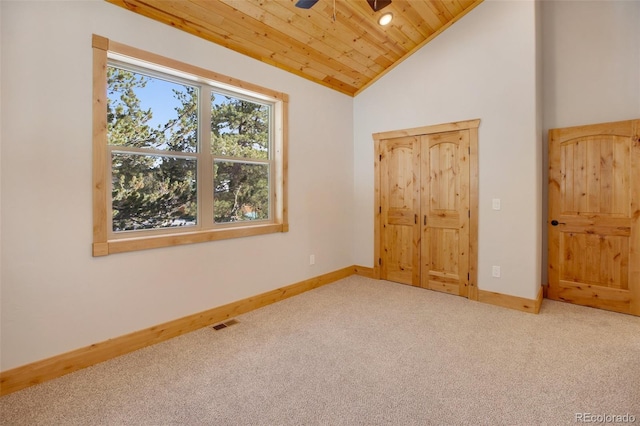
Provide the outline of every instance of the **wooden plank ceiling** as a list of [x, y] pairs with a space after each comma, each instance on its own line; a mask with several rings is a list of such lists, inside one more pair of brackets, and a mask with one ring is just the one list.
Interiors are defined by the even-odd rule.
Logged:
[[[324, 0], [320, 0], [309, 10], [294, 7], [297, 0], [105, 0], [127, 9], [177, 28], [354, 97], [383, 75], [423, 46], [479, 4], [483, 0], [393, 0], [392, 4], [376, 12], [363, 0]], [[394, 20], [387, 27], [378, 25], [377, 20], [384, 12], [393, 12]]]

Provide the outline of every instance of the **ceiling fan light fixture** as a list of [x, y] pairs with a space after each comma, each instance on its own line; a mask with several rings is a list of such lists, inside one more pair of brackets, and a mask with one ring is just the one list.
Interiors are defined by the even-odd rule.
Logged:
[[390, 12], [388, 12], [384, 14], [380, 16], [380, 17], [378, 20], [378, 24], [382, 26], [386, 26], [387, 25], [391, 22], [393, 18], [393, 14]]
[[367, 0], [367, 2], [374, 12], [376, 12], [382, 9], [392, 3], [392, 0]]
[[309, 9], [313, 6], [319, 1], [317, 0], [298, 0], [294, 7], [296, 7], [304, 9]]

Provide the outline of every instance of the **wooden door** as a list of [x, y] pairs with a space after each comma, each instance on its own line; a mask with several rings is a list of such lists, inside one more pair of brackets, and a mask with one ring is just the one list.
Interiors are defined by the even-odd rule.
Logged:
[[549, 239], [549, 279], [548, 298], [640, 316], [640, 120], [628, 121], [550, 130], [549, 135], [549, 203], [548, 231]]
[[456, 131], [422, 136], [421, 148], [421, 223], [422, 227], [421, 238], [421, 287], [463, 296], [468, 295], [469, 248], [469, 130]]
[[381, 141], [379, 148], [380, 162], [380, 195], [381, 233], [381, 274], [383, 279], [417, 286], [420, 282], [419, 247], [420, 230], [418, 225], [419, 199], [419, 173], [420, 169], [419, 160], [419, 137], [410, 136]]

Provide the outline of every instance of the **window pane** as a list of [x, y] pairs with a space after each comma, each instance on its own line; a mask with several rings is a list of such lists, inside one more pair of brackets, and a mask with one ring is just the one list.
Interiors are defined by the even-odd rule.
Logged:
[[211, 114], [211, 149], [213, 155], [252, 159], [269, 159], [269, 127], [271, 110], [271, 106], [239, 99], [217, 93], [212, 93], [211, 98], [212, 109]]
[[269, 219], [269, 164], [252, 164], [224, 161], [216, 161], [214, 167], [214, 223], [223, 223], [252, 220], [260, 220]]
[[166, 228], [196, 224], [197, 209], [196, 186], [196, 159], [191, 159], [134, 154], [112, 153], [112, 200], [113, 232], [142, 229]]
[[108, 143], [112, 145], [141, 148], [148, 148], [181, 152], [197, 152], [198, 116], [198, 88], [161, 79], [112, 66], [107, 69], [108, 92], [107, 109]]

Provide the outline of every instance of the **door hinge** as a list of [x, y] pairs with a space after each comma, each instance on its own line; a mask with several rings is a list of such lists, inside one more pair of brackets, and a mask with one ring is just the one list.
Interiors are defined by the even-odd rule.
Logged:
[[417, 214], [414, 214], [414, 224], [417, 224], [417, 220], [418, 216]]
[[469, 282], [470, 278], [470, 273], [468, 273], [467, 275], [467, 279]]
[[381, 213], [381, 206], [379, 206], [379, 213]]
[[382, 263], [382, 261], [380, 257], [378, 260], [378, 264], [381, 265]]
[[468, 210], [468, 218], [470, 218], [470, 210]]
[[470, 156], [470, 147], [468, 147], [468, 152]]
[[379, 157], [379, 161], [383, 160], [382, 159], [382, 154], [380, 154]]

